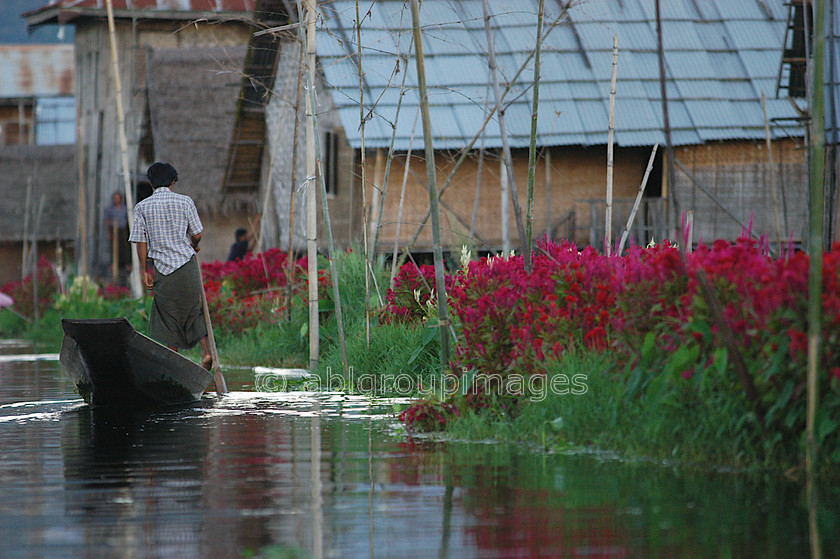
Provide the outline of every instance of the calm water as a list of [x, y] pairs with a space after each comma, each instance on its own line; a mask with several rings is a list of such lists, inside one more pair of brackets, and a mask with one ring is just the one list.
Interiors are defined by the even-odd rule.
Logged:
[[[125, 417], [94, 414], [75, 394], [54, 360], [10, 360], [30, 350], [5, 343], [0, 351], [0, 558], [113, 558], [470, 557], [744, 557], [785, 558], [809, 556], [808, 517], [802, 487], [783, 479], [765, 480], [587, 455], [543, 455], [504, 445], [445, 443], [400, 437], [390, 408], [335, 394], [254, 393], [252, 372], [227, 373], [231, 394], [220, 401], [211, 398], [189, 408]], [[821, 488], [820, 526], [825, 557], [837, 557], [840, 508], [837, 488]]]

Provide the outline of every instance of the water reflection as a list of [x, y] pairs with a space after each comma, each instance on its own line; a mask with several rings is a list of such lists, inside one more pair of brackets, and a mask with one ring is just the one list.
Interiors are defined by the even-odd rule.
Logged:
[[[600, 455], [544, 455], [502, 445], [450, 443], [395, 435], [391, 406], [333, 393], [258, 393], [241, 390], [251, 379], [228, 379], [232, 393], [220, 400], [208, 397], [194, 406], [128, 415], [94, 412], [77, 398], [52, 362], [0, 363], [0, 449], [0, 557], [62, 557], [123, 558], [146, 557], [432, 557], [806, 557], [809, 549], [804, 487], [782, 479], [760, 479], [645, 463], [625, 463]], [[815, 518], [821, 519], [826, 558], [837, 551], [838, 490], [824, 486]]]

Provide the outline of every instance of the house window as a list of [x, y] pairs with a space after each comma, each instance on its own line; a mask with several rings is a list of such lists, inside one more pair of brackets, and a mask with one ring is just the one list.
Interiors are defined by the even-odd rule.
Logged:
[[36, 123], [35, 128], [37, 145], [43, 145], [73, 144], [76, 140], [76, 109], [74, 97], [70, 96], [40, 98], [36, 99]]
[[338, 180], [338, 135], [334, 132], [326, 132], [324, 136], [323, 157], [323, 166], [324, 180], [327, 194], [334, 196], [337, 194]]

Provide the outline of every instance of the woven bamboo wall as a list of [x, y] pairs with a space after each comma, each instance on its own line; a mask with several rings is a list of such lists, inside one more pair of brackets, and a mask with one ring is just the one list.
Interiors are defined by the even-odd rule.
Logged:
[[[771, 187], [772, 181], [765, 142], [716, 142], [698, 146], [681, 147], [675, 150], [675, 156], [714, 197], [746, 226], [752, 218], [754, 233], [776, 239], [774, 203]], [[773, 169], [777, 191], [775, 206], [778, 210], [782, 240], [793, 236], [795, 242], [805, 238], [807, 223], [807, 170], [804, 150], [800, 142], [791, 139], [773, 142]], [[684, 173], [677, 169], [676, 191], [681, 210], [695, 210], [694, 240], [734, 239], [741, 235], [742, 226], [722, 209]]]
[[[576, 215], [573, 237], [582, 245], [589, 241], [589, 207], [583, 200], [604, 197], [606, 189], [606, 149], [570, 147], [551, 149], [548, 191], [546, 180], [546, 151], [541, 152], [537, 163], [535, 179], [532, 235], [537, 239], [545, 234], [548, 222], [555, 226], [573, 210]], [[486, 152], [482, 171], [474, 242], [469, 239], [478, 180], [478, 154], [471, 157], [461, 166], [456, 177], [442, 196], [441, 217], [442, 238], [447, 247], [456, 250], [462, 245], [474, 246], [480, 250], [498, 251], [502, 247], [500, 162], [498, 152]], [[412, 156], [406, 191], [399, 237], [400, 247], [408, 243], [429, 207], [429, 198], [426, 182], [425, 160], [415, 152]], [[635, 196], [649, 157], [648, 148], [616, 149], [614, 176], [614, 194], [615, 198]], [[391, 248], [396, 234], [400, 194], [405, 166], [405, 154], [399, 154], [392, 163], [384, 208], [379, 250]], [[528, 179], [528, 150], [515, 150], [513, 154], [516, 181], [524, 219]], [[436, 158], [438, 188], [442, 188], [457, 157], [438, 152]], [[515, 248], [519, 242], [512, 201], [507, 209], [511, 244]], [[431, 230], [428, 224], [423, 229], [415, 246], [419, 250], [431, 249]], [[366, 173], [373, 177], [375, 162], [371, 160]], [[561, 225], [556, 236], [566, 236]]]

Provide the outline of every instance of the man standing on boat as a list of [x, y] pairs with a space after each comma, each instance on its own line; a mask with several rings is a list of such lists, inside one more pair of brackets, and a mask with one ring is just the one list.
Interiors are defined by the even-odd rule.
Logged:
[[[203, 314], [201, 294], [202, 285], [196, 257], [203, 229], [193, 200], [188, 196], [172, 192], [171, 188], [178, 179], [176, 169], [168, 163], [155, 162], [146, 172], [153, 189], [152, 195], [136, 205], [130, 239], [135, 244], [146, 289], [153, 289], [153, 302], [150, 318], [150, 336], [175, 351], [192, 348], [200, 342], [202, 353], [201, 365], [210, 371], [212, 361]], [[151, 260], [154, 266], [154, 275], [147, 267], [147, 260]]]

